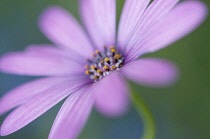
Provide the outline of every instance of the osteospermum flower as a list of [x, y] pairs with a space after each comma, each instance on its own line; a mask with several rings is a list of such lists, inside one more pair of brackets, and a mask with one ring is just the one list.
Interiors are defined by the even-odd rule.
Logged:
[[203, 21], [206, 16], [207, 11], [206, 7], [203, 3], [196, 1], [179, 2], [178, 0], [155, 0], [150, 4], [150, 0], [127, 0], [124, 5], [117, 33], [116, 32], [116, 0], [81, 0], [80, 5], [82, 21], [84, 22], [85, 31], [80, 25], [69, 13], [59, 7], [50, 7], [42, 14], [39, 21], [39, 25], [43, 33], [54, 43], [56, 47], [49, 45], [32, 45], [26, 48], [25, 52], [16, 52], [7, 54], [1, 57], [0, 62], [0, 68], [2, 72], [24, 75], [41, 76], [47, 76], [45, 77], [25, 84], [11, 91], [0, 99], [0, 114], [2, 114], [16, 107], [17, 107], [6, 119], [2, 124], [0, 133], [3, 136], [10, 134], [20, 129], [25, 126], [48, 110], [64, 98], [68, 97], [57, 115], [49, 136], [50, 139], [72, 139], [76, 138], [84, 125], [90, 113], [93, 106], [102, 113], [108, 116], [118, 116], [125, 112], [128, 107], [129, 101], [129, 95], [125, 79], [127, 78], [143, 85], [152, 86], [162, 86], [172, 84], [176, 79], [177, 75], [177, 71], [174, 65], [167, 61], [157, 58], [137, 58], [146, 53], [154, 52], [176, 41], [192, 31]]

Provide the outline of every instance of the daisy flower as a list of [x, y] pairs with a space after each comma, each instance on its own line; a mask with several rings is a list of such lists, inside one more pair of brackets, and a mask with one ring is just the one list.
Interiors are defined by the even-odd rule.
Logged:
[[3, 136], [8, 135], [20, 129], [28, 124], [62, 100], [67, 98], [60, 110], [55, 120], [49, 135], [48, 139], [76, 139], [87, 120], [93, 106], [100, 112], [108, 116], [118, 116], [124, 113], [128, 107], [129, 101], [129, 92], [125, 78], [147, 86], [160, 86], [169, 85], [175, 81], [177, 76], [177, 71], [175, 66], [168, 61], [158, 58], [144, 58], [136, 59], [144, 54], [154, 52], [165, 47], [183, 37], [200, 25], [205, 18], [207, 13], [207, 8], [202, 2], [196, 1], [191, 1], [179, 2], [179, 0], [155, 0], [151, 2], [148, 0], [127, 0], [125, 1], [118, 28], [116, 30], [116, 0], [80, 0], [80, 8], [81, 17], [84, 28], [76, 21], [72, 15], [58, 6], [50, 7], [44, 11], [39, 20], [39, 26], [41, 30], [55, 45], [32, 45], [28, 47], [22, 52], [12, 52], [1, 57], [0, 62], [0, 70], [3, 72], [22, 75], [39, 76], [43, 76], [42, 78], [25, 84], [12, 90], [0, 99], [0, 115], [14, 108], [16, 109], [10, 113], [1, 126], [0, 134]]

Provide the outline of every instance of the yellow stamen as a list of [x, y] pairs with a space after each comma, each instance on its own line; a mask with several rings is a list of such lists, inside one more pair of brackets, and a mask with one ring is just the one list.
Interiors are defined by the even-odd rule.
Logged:
[[116, 66], [112, 66], [112, 69], [116, 69], [117, 67]]
[[99, 50], [95, 50], [95, 54], [96, 52], [97, 54], [101, 52]]
[[90, 67], [87, 65], [85, 65], [85, 69], [88, 69]]
[[91, 69], [98, 69], [94, 66], [91, 66]]
[[109, 69], [109, 67], [105, 65], [104, 68], [105, 69]]
[[96, 56], [94, 52], [92, 55], [94, 58]]
[[103, 59], [102, 61], [101, 59], [100, 63], [104, 63]]
[[118, 54], [113, 57], [116, 59], [121, 59], [121, 55]]
[[101, 70], [97, 70], [97, 74], [98, 72], [99, 74], [103, 72]]
[[109, 58], [107, 58], [103, 59], [107, 62], [109, 61]]
[[95, 79], [99, 79], [99, 77], [95, 75], [93, 78]]
[[89, 71], [85, 71], [85, 72], [88, 76], [90, 73]]
[[113, 48], [112, 50], [111, 48], [111, 52], [114, 53], [117, 51]]

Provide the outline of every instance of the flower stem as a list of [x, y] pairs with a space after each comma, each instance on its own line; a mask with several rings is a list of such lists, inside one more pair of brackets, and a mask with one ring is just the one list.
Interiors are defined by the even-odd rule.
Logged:
[[142, 119], [144, 125], [144, 129], [143, 134], [141, 138], [142, 139], [154, 139], [155, 137], [155, 123], [152, 115], [150, 111], [146, 105], [140, 97], [138, 93], [133, 89], [132, 88], [131, 98], [133, 103]]

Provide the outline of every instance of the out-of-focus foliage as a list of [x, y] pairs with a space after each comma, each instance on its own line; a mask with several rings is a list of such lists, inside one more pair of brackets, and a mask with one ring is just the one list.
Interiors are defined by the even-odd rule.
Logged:
[[138, 112], [143, 122], [143, 130], [144, 128], [143, 132], [140, 137], [142, 139], [155, 139], [156, 135], [156, 126], [153, 115], [152, 114], [149, 109], [145, 104], [143, 100], [141, 98], [138, 92], [139, 91], [137, 91], [133, 88], [135, 87], [131, 88], [131, 101], [134, 106]]

